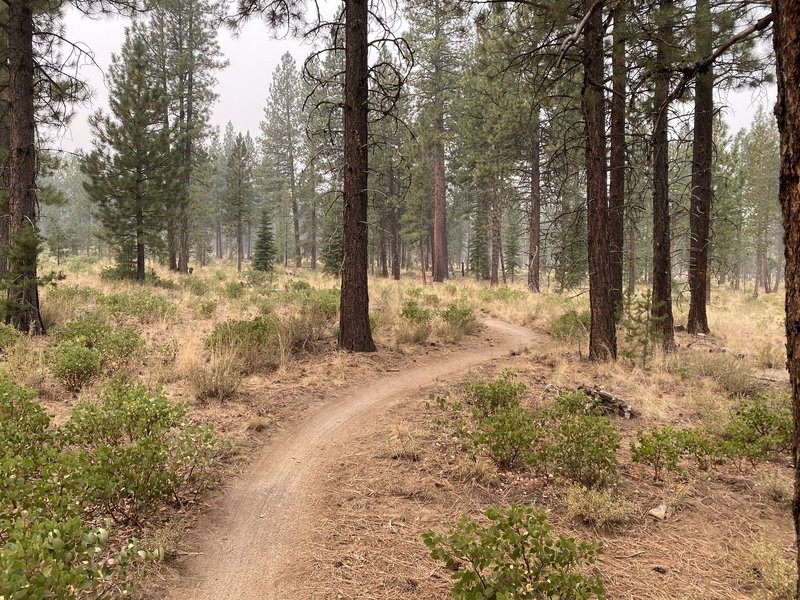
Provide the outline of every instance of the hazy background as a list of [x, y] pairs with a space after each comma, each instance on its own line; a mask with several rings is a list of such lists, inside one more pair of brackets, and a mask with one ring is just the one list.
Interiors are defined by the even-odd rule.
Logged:
[[[262, 119], [272, 73], [284, 52], [290, 52], [300, 66], [312, 49], [312, 43], [287, 36], [277, 37], [262, 21], [252, 20], [235, 32], [221, 26], [219, 33], [219, 44], [230, 66], [217, 72], [217, 89], [218, 99], [213, 108], [212, 125], [222, 128], [231, 120], [236, 131], [250, 131], [255, 138]], [[129, 20], [119, 17], [89, 18], [71, 9], [65, 17], [65, 38], [93, 53], [95, 64], [83, 64], [78, 74], [90, 84], [94, 94], [90, 102], [76, 106], [75, 115], [69, 127], [57, 134], [54, 147], [69, 151], [90, 148], [91, 137], [87, 119], [97, 108], [107, 108], [108, 91], [103, 77], [110, 64], [112, 54], [119, 51], [124, 35], [124, 29]], [[731, 93], [717, 98], [718, 105], [725, 105], [724, 114], [734, 132], [749, 125], [760, 103], [771, 112], [775, 101], [775, 86]]]

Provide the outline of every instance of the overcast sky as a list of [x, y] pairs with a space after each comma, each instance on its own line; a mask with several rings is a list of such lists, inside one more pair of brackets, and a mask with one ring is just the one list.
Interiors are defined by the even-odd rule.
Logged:
[[[276, 39], [264, 23], [256, 20], [249, 22], [236, 34], [225, 28], [220, 28], [219, 43], [230, 65], [218, 73], [217, 93], [219, 97], [213, 109], [212, 124], [223, 128], [229, 120], [237, 131], [250, 131], [255, 137], [262, 118], [271, 76], [282, 54], [289, 50], [300, 65], [311, 50], [310, 43], [290, 38]], [[69, 128], [61, 134], [55, 145], [65, 150], [89, 149], [91, 137], [87, 121], [89, 115], [99, 107], [106, 108], [108, 93], [104, 80], [104, 74], [111, 62], [111, 54], [120, 50], [127, 20], [117, 17], [104, 17], [100, 19], [90, 19], [72, 10], [65, 18], [66, 38], [92, 51], [96, 64], [86, 64], [81, 68], [80, 76], [89, 83], [94, 92], [91, 102], [77, 107], [75, 116]], [[718, 98], [718, 102], [727, 105], [725, 115], [734, 131], [749, 125], [760, 103], [770, 112], [775, 102], [774, 86], [733, 93]]]
[[[212, 124], [223, 128], [230, 120], [237, 131], [250, 130], [255, 137], [262, 118], [272, 72], [279, 62], [281, 55], [289, 51], [301, 65], [311, 48], [310, 44], [294, 39], [276, 39], [264, 23], [252, 20], [235, 34], [226, 28], [220, 28], [219, 41], [224, 55], [229, 61], [229, 66], [217, 73], [217, 93], [219, 97], [213, 108]], [[72, 10], [65, 18], [65, 38], [91, 50], [96, 64], [86, 64], [80, 68], [80, 76], [89, 83], [93, 91], [92, 102], [76, 107], [75, 118], [56, 145], [64, 150], [89, 149], [91, 137], [87, 119], [97, 108], [107, 108], [108, 91], [103, 77], [111, 62], [111, 54], [119, 52], [128, 20], [118, 17], [88, 18]]]

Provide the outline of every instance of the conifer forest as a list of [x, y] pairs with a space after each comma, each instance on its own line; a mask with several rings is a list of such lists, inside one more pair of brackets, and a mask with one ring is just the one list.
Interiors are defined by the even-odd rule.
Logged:
[[[519, 599], [800, 600], [800, 0], [553, 0], [345, 0], [341, 3], [288, 0], [3, 0], [0, 11], [0, 600]], [[260, 65], [259, 80], [239, 64], [244, 51]], [[257, 32], [257, 46], [236, 42], [246, 32]], [[246, 120], [255, 102], [261, 119]]]

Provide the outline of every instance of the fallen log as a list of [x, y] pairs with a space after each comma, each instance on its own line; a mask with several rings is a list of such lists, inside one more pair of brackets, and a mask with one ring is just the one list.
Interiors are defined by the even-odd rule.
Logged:
[[606, 413], [613, 413], [628, 419], [638, 416], [638, 413], [623, 399], [609, 392], [596, 387], [591, 387], [584, 385], [580, 385], [578, 390], [595, 399], [599, 400], [599, 408]]

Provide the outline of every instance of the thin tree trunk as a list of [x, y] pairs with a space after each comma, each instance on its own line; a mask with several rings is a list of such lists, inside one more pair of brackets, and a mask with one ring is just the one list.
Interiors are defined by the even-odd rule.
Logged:
[[616, 328], [609, 259], [609, 243], [606, 177], [606, 145], [605, 128], [603, 31], [602, 11], [594, 6], [593, 0], [584, 0], [583, 7], [585, 14], [593, 13], [588, 18], [584, 32], [583, 60], [584, 74], [581, 96], [581, 103], [585, 126], [587, 196], [589, 279], [589, 296], [591, 319], [589, 358], [595, 360], [616, 359]]
[[[710, 235], [710, 218], [712, 206], [713, 98], [713, 88], [714, 80], [712, 67], [710, 65], [706, 70], [699, 72], [696, 78], [695, 89], [695, 105], [690, 216], [690, 244], [689, 277], [690, 301], [687, 329], [690, 334], [709, 333], [706, 305]], [[712, 52], [712, 30], [710, 0], [698, 0], [696, 6], [696, 48], [698, 56], [706, 56]]]
[[635, 295], [636, 278], [636, 224], [633, 215], [633, 210], [628, 209], [628, 216], [627, 266], [627, 296], [632, 299]]
[[434, 212], [433, 235], [433, 282], [441, 282], [448, 277], [448, 257], [446, 225], [446, 207], [444, 173], [444, 148], [441, 140], [435, 140], [432, 145], [434, 176]]
[[243, 224], [241, 219], [237, 219], [237, 241], [237, 272], [241, 272], [242, 262], [242, 257], [244, 249], [243, 230]]
[[[4, 276], [7, 268], [6, 245], [9, 241], [10, 227], [10, 220], [8, 200], [7, 194], [10, 188], [10, 110], [11, 112], [8, 64], [4, 59], [0, 64], [0, 190], [4, 193], [0, 197], [0, 279]], [[8, 51], [8, 40], [6, 31], [8, 23], [6, 18], [0, 25], [0, 56], [6, 56]], [[7, 9], [0, 10], [3, 17], [8, 17]]]
[[222, 224], [219, 218], [216, 221], [216, 259], [223, 259], [223, 247], [222, 228]]
[[501, 218], [500, 195], [497, 177], [492, 181], [491, 202], [491, 265], [490, 286], [497, 286], [499, 283], [499, 272], [501, 233]]
[[345, 0], [346, 35], [345, 48], [344, 155], [343, 234], [343, 254], [339, 338], [339, 345], [342, 349], [354, 351], [375, 351], [369, 319], [368, 276], [368, 240], [367, 219], [368, 197], [367, 189], [368, 149], [367, 145], [368, 123], [368, 0]]
[[10, 0], [7, 5], [9, 13], [8, 26], [8, 52], [10, 116], [9, 157], [10, 178], [9, 183], [10, 244], [15, 246], [13, 255], [9, 257], [8, 271], [13, 275], [15, 281], [8, 291], [7, 319], [19, 330], [39, 334], [44, 332], [39, 306], [37, 270], [38, 250], [38, 232], [36, 226], [36, 160], [34, 115], [33, 6], [28, 0]]
[[136, 214], [136, 280], [143, 283], [146, 277], [145, 262], [145, 248], [144, 241], [143, 218], [143, 211], [140, 199]]
[[541, 201], [540, 158], [541, 149], [540, 144], [541, 126], [537, 107], [534, 111], [531, 127], [530, 136], [531, 149], [530, 158], [531, 180], [529, 226], [528, 275], [528, 289], [532, 292], [540, 292], [540, 248], [541, 226]]
[[316, 199], [315, 197], [311, 199], [310, 226], [310, 238], [309, 242], [310, 248], [311, 270], [316, 270], [317, 266], [317, 214]]
[[400, 238], [399, 215], [399, 210], [396, 204], [396, 186], [393, 161], [390, 160], [389, 169], [389, 193], [390, 203], [389, 212], [392, 264], [392, 276], [394, 280], [400, 280], [401, 270], [401, 257]]
[[627, 149], [625, 136], [626, 114], [626, 93], [627, 81], [625, 31], [625, 4], [619, 3], [613, 11], [612, 86], [613, 90], [610, 111], [611, 130], [610, 139], [609, 206], [608, 216], [610, 277], [611, 293], [615, 310], [619, 311], [622, 303], [625, 185], [626, 174], [625, 170]]
[[[800, 2], [796, 0], [773, 0], [774, 28], [774, 46], [776, 55], [777, 99], [776, 113], [780, 135], [781, 165], [779, 197], [782, 209], [784, 236], [787, 356], [787, 364], [792, 388], [794, 429], [793, 440], [794, 487], [793, 516], [797, 551], [796, 555], [797, 567], [800, 568], [800, 118], [800, 88], [796, 85], [800, 77]], [[800, 598], [800, 578], [797, 579], [796, 596]]]
[[[674, 347], [674, 338], [671, 293], [672, 280], [670, 246], [671, 238], [669, 200], [668, 111], [666, 104], [668, 95], [669, 75], [665, 67], [669, 63], [666, 56], [672, 35], [670, 24], [665, 24], [660, 27], [661, 31], [657, 45], [657, 55], [656, 60], [658, 71], [656, 76], [653, 103], [655, 117], [652, 146], [653, 166], [653, 283], [651, 315], [654, 329], [660, 333], [664, 349], [671, 351]], [[662, 11], [672, 11], [672, 0], [661, 0]], [[663, 22], [667, 23], [670, 17], [662, 17]]]

